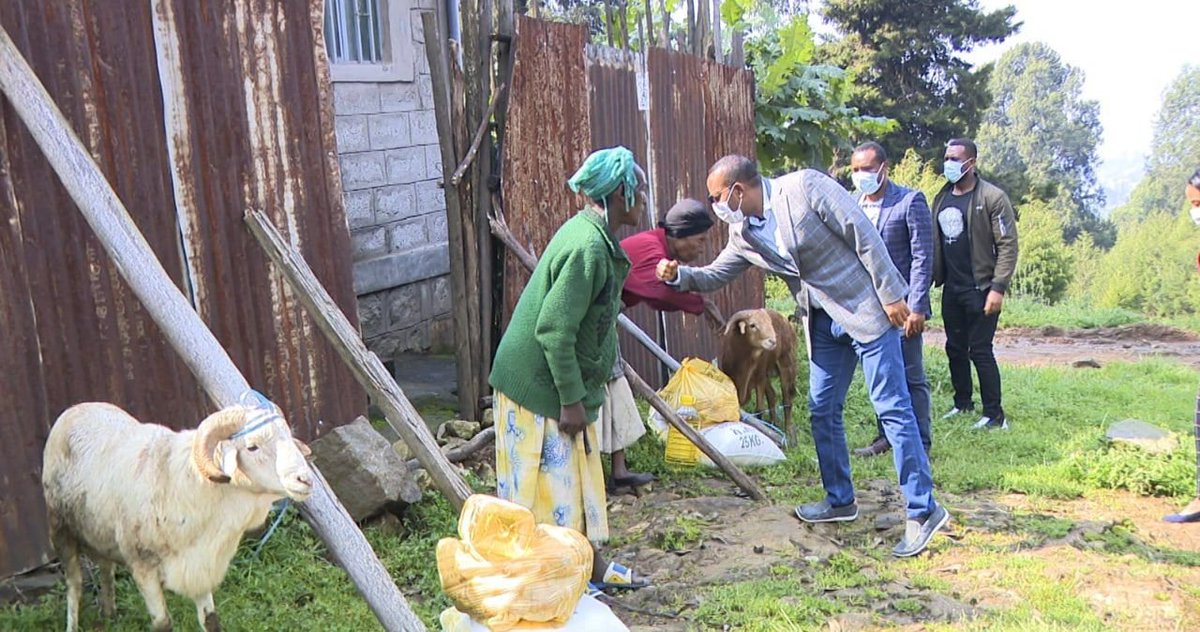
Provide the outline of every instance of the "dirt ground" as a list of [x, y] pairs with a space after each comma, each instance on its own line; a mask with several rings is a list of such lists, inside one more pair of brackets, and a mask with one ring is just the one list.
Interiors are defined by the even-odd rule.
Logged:
[[[1117, 361], [1131, 361], [1154, 357], [1171, 357], [1200, 369], [1200, 337], [1188, 332], [1161, 325], [1136, 324], [1117, 327], [1066, 330], [1056, 327], [1003, 329], [998, 332], [995, 339], [995, 354], [1001, 363], [1035, 366], [1070, 365], [1074, 363], [1091, 360], [1102, 364]], [[945, 335], [943, 330], [930, 330], [925, 333], [925, 344], [944, 349]]]
[[[954, 517], [947, 534], [936, 539], [929, 554], [915, 561], [894, 561], [888, 553], [903, 532], [902, 502], [893, 482], [874, 480], [859, 488], [860, 517], [853, 523], [808, 526], [795, 519], [790, 506], [764, 505], [738, 498], [729, 483], [715, 478], [683, 492], [664, 487], [639, 497], [614, 497], [610, 512], [614, 533], [621, 535], [612, 550], [618, 560], [652, 577], [653, 587], [616, 597], [613, 610], [636, 631], [652, 632], [722, 628], [700, 614], [706, 599], [724, 586], [786, 577], [797, 581], [807, 592], [837, 603], [845, 611], [828, 618], [823, 628], [843, 632], [883, 627], [922, 631], [930, 624], [948, 624], [957, 629], [986, 629], [987, 614], [1037, 606], [1038, 591], [1062, 590], [1067, 599], [1083, 600], [1089, 613], [1103, 621], [1107, 630], [1200, 630], [1200, 566], [1162, 563], [1200, 550], [1200, 531], [1163, 524], [1160, 517], [1178, 508], [1171, 501], [1119, 492], [1097, 492], [1073, 501], [1038, 501], [1019, 495], [940, 495]], [[1006, 330], [997, 334], [996, 351], [1001, 363], [1044, 366], [1131, 361], [1154, 356], [1173, 357], [1200, 368], [1200, 337], [1156, 324], [1111, 328], [1066, 331], [1054, 328]], [[859, 568], [852, 581], [831, 582], [824, 576], [839, 553]], [[944, 332], [927, 332], [926, 344], [944, 346]], [[1039, 596], [1054, 604], [1053, 594]], [[680, 523], [694, 527], [689, 535]]]
[[[860, 517], [855, 522], [832, 525], [803, 525], [793, 515], [791, 506], [763, 505], [735, 497], [728, 483], [716, 479], [707, 482], [713, 492], [727, 491], [725, 495], [685, 497], [668, 490], [615, 498], [609, 515], [622, 539], [614, 548], [615, 558], [651, 576], [654, 587], [617, 596], [614, 611], [637, 632], [721, 629], [695, 615], [712, 588], [786, 576], [847, 610], [826, 620], [825, 629], [845, 631], [891, 627], [918, 630], [931, 623], [960, 624], [973, 630], [989, 611], [1007, 611], [1029, 600], [1019, 576], [1009, 575], [980, 556], [1019, 554], [1052, 585], [1066, 586], [1114, 630], [1200, 630], [1195, 589], [1200, 583], [1200, 568], [1173, 565], [1170, 572], [1154, 571], [1157, 554], [1200, 551], [1200, 532], [1161, 524], [1161, 516], [1175, 509], [1168, 501], [1108, 491], [1075, 501], [1044, 501], [1034, 505], [1026, 496], [941, 496], [954, 517], [946, 535], [937, 537], [928, 555], [915, 561], [896, 561], [887, 554], [903, 533], [901, 501], [892, 481], [874, 480], [859, 489]], [[838, 553], [851, 556], [861, 568], [849, 587], [830, 586], [821, 576]], [[680, 546], [675, 542], [680, 518], [702, 525], [700, 538]], [[1108, 550], [1104, 540], [1121, 539], [1123, 548]]]

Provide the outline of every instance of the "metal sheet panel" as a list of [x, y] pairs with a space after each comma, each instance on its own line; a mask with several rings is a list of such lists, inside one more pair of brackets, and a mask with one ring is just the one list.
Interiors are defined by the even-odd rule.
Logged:
[[[353, 323], [357, 321], [350, 271], [350, 248], [336, 163], [328, 74], [318, 29], [322, 0], [282, 3], [247, 0], [199, 3], [183, 0], [129, 3], [17, 0], [0, 3], [0, 19], [101, 168], [171, 278], [198, 303], [199, 311], [251, 382], [281, 404], [302, 437], [309, 438], [366, 410], [366, 397], [269, 265], [240, 219], [246, 208], [263, 208], [299, 248]], [[115, 402], [140, 418], [178, 428], [194, 426], [212, 405], [122, 280], [11, 107], [0, 98], [0, 315], [0, 413], [0, 578], [45, 562], [48, 551], [40, 482], [41, 451], [51, 422], [68, 405], [91, 400]], [[159, 76], [173, 46], [176, 76]]]
[[332, 106], [325, 64], [316, 64], [323, 1], [278, 3], [249, 0], [203, 4], [188, 0], [155, 0], [155, 28], [159, 42], [163, 100], [172, 116], [167, 119], [183, 249], [187, 258], [189, 283], [198, 311], [250, 382], [282, 406], [300, 437], [313, 437], [364, 412], [366, 396], [242, 223], [246, 209], [262, 209], [305, 258], [352, 323], [358, 323], [351, 278], [350, 243], [334, 155]]
[[[518, 15], [517, 19], [511, 95], [508, 100], [505, 138], [503, 150], [503, 196], [507, 220], [515, 236], [540, 255], [555, 232], [580, 206], [565, 182], [591, 151], [587, 72], [585, 62], [586, 29], [582, 26], [545, 22]], [[502, 324], [505, 328], [530, 274], [512, 257], [506, 257], [504, 273], [504, 315]]]
[[[644, 69], [643, 56], [631, 52], [609, 47], [590, 45], [586, 50], [589, 84], [589, 115], [592, 147], [596, 149], [620, 145], [628, 148], [634, 153], [635, 159], [649, 174], [647, 136], [647, 112], [639, 109], [638, 84], [638, 72]], [[659, 361], [631, 336], [622, 330], [619, 334], [619, 342], [622, 354], [638, 374], [656, 388], [663, 386], [664, 369]], [[642, 304], [626, 310], [626, 314], [649, 335], [661, 343], [660, 321], [658, 312]], [[620, 239], [654, 227], [657, 220], [655, 198], [651, 190], [645, 215], [637, 227], [624, 227], [617, 233]]]
[[[651, 109], [651, 140], [659, 200], [689, 197], [703, 200], [707, 197], [706, 179], [708, 168], [720, 157], [732, 153], [755, 156], [753, 73], [699, 58], [662, 49], [651, 49], [648, 56]], [[665, 315], [665, 336], [668, 351], [677, 358], [696, 357], [711, 359], [717, 355], [718, 338], [704, 317], [674, 313]], [[751, 269], [738, 280], [711, 296], [726, 317], [738, 310], [764, 306], [763, 276], [757, 269]], [[719, 223], [712, 233], [700, 260], [701, 265], [714, 259], [727, 242], [727, 230]]]

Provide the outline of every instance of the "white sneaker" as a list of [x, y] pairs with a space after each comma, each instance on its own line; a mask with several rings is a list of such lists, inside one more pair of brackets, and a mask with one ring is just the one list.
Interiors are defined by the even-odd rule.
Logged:
[[970, 411], [956, 408], [953, 408], [942, 416], [943, 420], [952, 418]]
[[974, 429], [985, 430], [1008, 430], [1008, 425], [1006, 417], [1003, 417], [997, 420], [984, 416], [971, 427]]

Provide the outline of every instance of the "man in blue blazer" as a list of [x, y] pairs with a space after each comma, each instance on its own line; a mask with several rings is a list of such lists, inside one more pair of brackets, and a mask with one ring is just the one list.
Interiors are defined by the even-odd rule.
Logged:
[[[888, 179], [889, 162], [885, 149], [877, 142], [868, 142], [857, 147], [851, 158], [852, 178], [859, 195], [860, 207], [879, 231], [892, 262], [908, 284], [907, 303], [912, 311], [903, 327], [902, 348], [907, 382], [921, 440], [928, 454], [931, 446], [931, 401], [930, 388], [923, 364], [923, 332], [926, 320], [931, 316], [930, 293], [933, 276], [933, 236], [932, 215], [923, 193], [895, 184]], [[877, 417], [877, 436], [870, 445], [853, 451], [856, 456], [871, 457], [886, 453], [892, 448]]]

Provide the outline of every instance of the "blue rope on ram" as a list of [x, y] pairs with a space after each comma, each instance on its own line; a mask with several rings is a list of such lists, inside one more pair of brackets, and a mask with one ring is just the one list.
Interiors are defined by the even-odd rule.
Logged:
[[291, 500], [286, 498], [275, 503], [276, 515], [274, 519], [256, 546], [252, 557], [257, 558], [264, 547], [282, 521], [291, 505]]
[[282, 418], [280, 410], [277, 406], [262, 394], [254, 389], [249, 389], [240, 396], [239, 403], [244, 406], [259, 409], [260, 412], [250, 417], [243, 428], [231, 435], [232, 440], [249, 434]]

